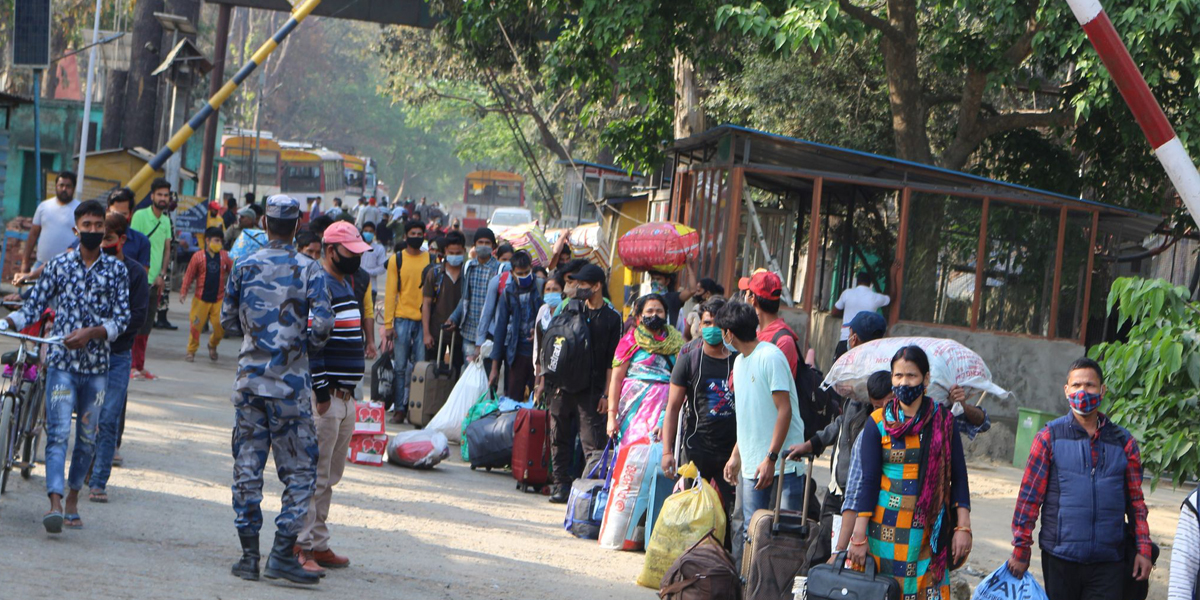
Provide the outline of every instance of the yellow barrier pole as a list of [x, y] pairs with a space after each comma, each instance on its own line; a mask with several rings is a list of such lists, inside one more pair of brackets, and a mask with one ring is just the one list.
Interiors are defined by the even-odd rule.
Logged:
[[178, 151], [212, 114], [216, 112], [232, 94], [267, 58], [298, 25], [320, 4], [322, 0], [306, 0], [294, 9], [288, 21], [252, 55], [248, 62], [241, 67], [232, 80], [228, 82], [178, 131], [171, 137], [167, 143], [126, 185], [131, 189], [137, 189], [146, 184], [174, 153]]

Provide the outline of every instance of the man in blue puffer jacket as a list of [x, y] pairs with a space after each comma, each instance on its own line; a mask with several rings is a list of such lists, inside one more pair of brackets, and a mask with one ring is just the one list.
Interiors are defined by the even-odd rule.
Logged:
[[[1080, 358], [1071, 365], [1064, 390], [1072, 412], [1047, 424], [1033, 442], [1012, 522], [1014, 551], [1008, 562], [1009, 570], [1019, 578], [1029, 568], [1033, 530], [1041, 509], [1042, 521], [1039, 543], [1042, 548], [1043, 578], [1049, 600], [1121, 600], [1125, 580], [1130, 576], [1144, 582], [1151, 572], [1151, 543], [1142, 486], [1142, 469], [1138, 444], [1131, 434], [1098, 410], [1105, 391], [1101, 366], [1089, 358]], [[1137, 544], [1132, 573], [1128, 573], [1126, 550], [1126, 519], [1128, 514]]]

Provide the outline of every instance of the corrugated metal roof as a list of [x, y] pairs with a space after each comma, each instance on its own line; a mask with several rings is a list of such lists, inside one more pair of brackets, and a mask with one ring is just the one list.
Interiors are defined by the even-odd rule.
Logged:
[[[998, 199], [1028, 200], [1100, 213], [1102, 230], [1134, 238], [1144, 237], [1158, 228], [1165, 218], [1136, 210], [892, 157], [819, 143], [730, 124], [726, 124], [675, 142], [673, 150], [678, 153], [693, 152], [716, 143], [721, 147], [724, 137], [731, 136], [730, 145], [718, 149], [722, 161], [730, 159], [738, 165], [775, 167], [793, 170], [798, 175], [834, 174], [869, 185], [897, 187], [909, 186], [922, 187], [929, 191], [983, 195]], [[752, 185], [768, 188], [792, 188], [806, 185], [793, 177], [747, 172], [746, 179]]]

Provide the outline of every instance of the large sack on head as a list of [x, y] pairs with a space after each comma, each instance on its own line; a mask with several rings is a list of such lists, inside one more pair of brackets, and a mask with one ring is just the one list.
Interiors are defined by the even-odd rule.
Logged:
[[891, 359], [901, 347], [915, 345], [923, 349], [929, 357], [931, 382], [926, 393], [935, 400], [945, 401], [950, 388], [957, 385], [966, 389], [969, 401], [978, 398], [985, 392], [993, 396], [1004, 398], [1010, 393], [993, 382], [990, 370], [979, 355], [959, 342], [947, 339], [919, 337], [896, 337], [880, 339], [857, 346], [839, 358], [831, 368], [822, 385], [825, 389], [831, 387], [842, 397], [853, 397], [864, 402], [869, 401], [866, 389], [867, 379], [875, 372], [881, 370], [891, 371]]

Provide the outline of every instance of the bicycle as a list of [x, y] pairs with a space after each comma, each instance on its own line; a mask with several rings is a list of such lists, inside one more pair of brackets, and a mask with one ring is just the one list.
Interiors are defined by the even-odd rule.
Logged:
[[[22, 479], [28, 479], [31, 475], [39, 440], [44, 424], [45, 377], [41, 362], [41, 345], [62, 345], [62, 338], [49, 338], [9, 331], [0, 331], [0, 336], [13, 338], [20, 341], [18, 348], [0, 356], [0, 362], [10, 371], [5, 377], [7, 384], [0, 393], [0, 450], [3, 461], [0, 465], [0, 493], [5, 492], [9, 474], [14, 467], [19, 467]], [[44, 333], [54, 318], [53, 311], [46, 310], [39, 322], [26, 329]], [[4, 306], [11, 309], [15, 304], [6, 302]], [[18, 448], [21, 452], [19, 462], [17, 452]], [[28, 348], [30, 344], [36, 345], [33, 349]]]

